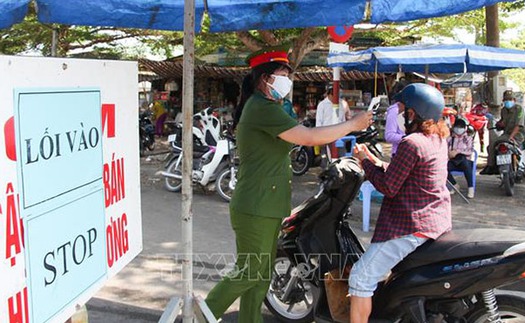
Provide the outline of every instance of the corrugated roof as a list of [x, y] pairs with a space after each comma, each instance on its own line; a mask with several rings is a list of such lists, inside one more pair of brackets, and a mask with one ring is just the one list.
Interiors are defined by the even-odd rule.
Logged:
[[[144, 59], [139, 59], [140, 71], [149, 71], [153, 72], [160, 78], [181, 78], [183, 73], [183, 62], [179, 60], [175, 61], [155, 61]], [[224, 67], [209, 65], [200, 65], [195, 65], [195, 77], [225, 78], [242, 79], [249, 71], [249, 67]], [[310, 66], [306, 67], [300, 67], [294, 74], [296, 81], [319, 82], [325, 82], [333, 79], [333, 73], [331, 68], [320, 66]], [[356, 80], [366, 80], [375, 78], [373, 73], [355, 71], [341, 71], [341, 81]], [[154, 79], [151, 75], [143, 78], [139, 73], [140, 81]]]

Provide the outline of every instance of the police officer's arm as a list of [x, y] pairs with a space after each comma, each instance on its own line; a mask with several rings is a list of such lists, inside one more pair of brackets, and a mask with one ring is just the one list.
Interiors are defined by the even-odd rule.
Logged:
[[356, 115], [350, 120], [335, 125], [312, 128], [308, 128], [301, 125], [296, 126], [279, 134], [280, 138], [288, 142], [301, 145], [310, 146], [321, 145], [330, 143], [348, 134], [349, 132], [358, 131], [365, 129], [370, 125], [372, 118], [372, 111], [368, 112], [364, 112]]

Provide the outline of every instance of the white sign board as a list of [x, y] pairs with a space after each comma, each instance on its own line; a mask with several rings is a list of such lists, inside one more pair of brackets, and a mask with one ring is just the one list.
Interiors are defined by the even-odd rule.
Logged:
[[74, 313], [76, 305], [85, 303], [108, 279], [117, 273], [142, 250], [142, 242], [138, 139], [138, 118], [136, 89], [137, 77], [137, 63], [131, 62], [0, 56], [0, 322], [63, 322]]

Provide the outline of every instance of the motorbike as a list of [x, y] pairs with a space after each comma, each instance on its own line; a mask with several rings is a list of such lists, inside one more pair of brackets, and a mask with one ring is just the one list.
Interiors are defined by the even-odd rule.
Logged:
[[[212, 114], [212, 109], [208, 108], [194, 115], [193, 138], [193, 162], [192, 179], [194, 183], [199, 184], [202, 188], [207, 189], [208, 185], [214, 182], [223, 171], [231, 166], [230, 154], [235, 148], [234, 140], [231, 136], [221, 137], [217, 137], [216, 132], [221, 129], [220, 121]], [[168, 136], [168, 141], [171, 145], [172, 151], [165, 166], [165, 170], [157, 173], [164, 177], [164, 187], [171, 192], [179, 192], [182, 185], [182, 124], [176, 124], [174, 130], [174, 134]], [[222, 185], [218, 193], [222, 198], [227, 199], [228, 194], [232, 194]], [[227, 178], [224, 174], [223, 181]]]
[[501, 182], [500, 186], [504, 186], [503, 187], [507, 196], [514, 196], [514, 184], [522, 181], [525, 170], [525, 160], [521, 149], [518, 144], [513, 141], [503, 141], [495, 145], [496, 164], [501, 178]]
[[[507, 196], [514, 196], [514, 184], [522, 181], [525, 173], [525, 158], [523, 150], [524, 148], [514, 141], [507, 140], [498, 142], [494, 147], [494, 152], [496, 160], [496, 164], [501, 181], [500, 185], [504, 190]], [[487, 114], [487, 118], [489, 123], [488, 131], [494, 131], [493, 136], [498, 136], [497, 131], [503, 130], [502, 125], [494, 121], [492, 114]]]
[[151, 120], [150, 112], [145, 111], [139, 113], [139, 152], [141, 157], [145, 155], [146, 149], [152, 151], [155, 147], [155, 128]]
[[[321, 162], [321, 158], [320, 149], [315, 147], [300, 145], [294, 145], [290, 151], [289, 156], [290, 154], [293, 175], [298, 176], [305, 174], [311, 166], [312, 167], [319, 166]], [[315, 118], [307, 118], [300, 123], [306, 127], [311, 128], [315, 127]]]
[[[198, 136], [202, 144], [207, 144], [212, 146], [216, 146], [221, 136], [221, 124], [218, 118], [214, 108], [208, 107], [193, 115], [194, 127], [193, 132], [195, 136]], [[196, 131], [195, 127], [196, 127], [201, 131]]]
[[229, 151], [228, 158], [228, 165], [221, 171], [219, 173], [215, 182], [215, 190], [224, 201], [228, 202], [230, 201], [236, 186], [237, 178], [237, 174], [239, 162], [236, 154], [235, 139], [233, 135], [226, 129], [224, 136], [228, 141], [228, 147]]
[[[318, 166], [320, 165], [321, 157], [320, 153], [315, 153], [314, 147], [299, 145], [294, 145], [289, 153], [291, 160], [292, 169], [293, 175], [298, 176], [302, 175], [307, 172], [310, 167]], [[370, 125], [366, 130], [348, 133], [348, 136], [356, 136], [356, 143], [362, 144], [366, 144], [372, 153], [381, 158], [383, 155], [382, 147], [377, 140], [377, 137], [379, 133], [378, 129], [374, 125]], [[351, 151], [347, 143], [346, 151]]]
[[[418, 248], [395, 267], [387, 278], [380, 283], [372, 299], [373, 309], [369, 322], [459, 323], [464, 322], [525, 322], [525, 300], [513, 293], [494, 289], [525, 278], [525, 232], [520, 231], [493, 229], [452, 230], [435, 241], [429, 241]], [[337, 315], [333, 300], [341, 302], [348, 308], [350, 303], [345, 296], [348, 290], [347, 279], [344, 275], [361, 256], [366, 251], [348, 222], [352, 214], [351, 205], [364, 179], [364, 173], [357, 160], [351, 157], [344, 157], [336, 161], [320, 174], [320, 187], [317, 193], [292, 210], [291, 215], [283, 220], [277, 244], [277, 255], [273, 266], [270, 287], [265, 299], [265, 306], [282, 322], [348, 322], [349, 316]], [[329, 297], [334, 294], [329, 283], [334, 272], [341, 274], [338, 283], [345, 285], [340, 290], [344, 293], [338, 298]]]

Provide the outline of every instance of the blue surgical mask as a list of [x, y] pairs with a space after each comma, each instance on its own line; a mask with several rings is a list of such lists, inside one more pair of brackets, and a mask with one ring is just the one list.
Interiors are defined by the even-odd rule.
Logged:
[[270, 88], [270, 95], [276, 100], [281, 100], [282, 98], [278, 91], [272, 88]]
[[504, 107], [508, 109], [512, 108], [514, 106], [514, 102], [512, 101], [504, 101]]

